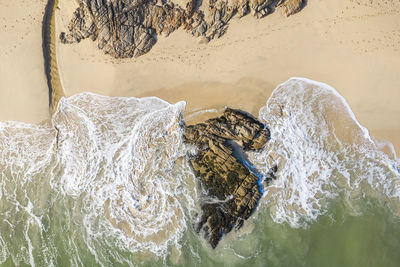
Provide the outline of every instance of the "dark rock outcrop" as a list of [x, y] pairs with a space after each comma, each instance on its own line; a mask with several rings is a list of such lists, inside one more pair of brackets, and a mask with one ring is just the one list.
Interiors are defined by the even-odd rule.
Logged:
[[205, 193], [201, 204], [202, 214], [196, 230], [199, 232], [203, 230], [212, 247], [215, 248], [223, 235], [229, 232], [235, 227], [239, 229], [255, 210], [263, 192], [262, 179], [267, 184], [275, 178], [276, 167], [265, 178], [258, 172], [247, 159], [244, 151], [261, 149], [270, 139], [270, 132], [268, 128], [248, 113], [238, 110], [227, 108], [221, 117], [208, 120], [204, 123], [185, 127], [184, 136], [185, 142], [194, 144], [199, 148], [199, 152], [190, 161], [192, 167], [196, 174]]
[[203, 41], [207, 42], [214, 38], [218, 38], [226, 32], [229, 20], [235, 15], [243, 16], [251, 12], [256, 18], [261, 18], [272, 12], [277, 8], [282, 7], [284, 14], [288, 16], [297, 12], [301, 9], [305, 0], [210, 0], [206, 1], [196, 0], [182, 0], [180, 5], [176, 4], [177, 0], [81, 0], [80, 5], [74, 13], [73, 18], [68, 25], [68, 32], [61, 33], [60, 38], [63, 43], [70, 43], [79, 42], [83, 39], [88, 38], [97, 41], [98, 47], [106, 53], [118, 58], [124, 58], [138, 56], [148, 52], [157, 41], [157, 35], [163, 34], [167, 36], [181, 26], [192, 35], [198, 37], [203, 37]]
[[305, 3], [305, 0], [290, 0], [283, 2], [282, 5], [283, 14], [287, 17], [296, 13], [300, 11], [303, 7]]

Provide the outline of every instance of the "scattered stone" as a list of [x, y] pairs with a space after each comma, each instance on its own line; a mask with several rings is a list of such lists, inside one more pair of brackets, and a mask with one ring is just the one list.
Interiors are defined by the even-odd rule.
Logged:
[[193, 0], [152, 0], [81, 0], [79, 7], [74, 11], [73, 17], [68, 26], [68, 32], [61, 32], [60, 39], [62, 43], [75, 43], [90, 37], [105, 53], [117, 58], [123, 58], [136, 57], [147, 53], [157, 41], [157, 35], [161, 34], [167, 36], [180, 27], [196, 37], [202, 37], [202, 42], [221, 37], [227, 30], [230, 19], [236, 14], [240, 17], [244, 16], [251, 12], [256, 18], [261, 18], [274, 11], [277, 7], [281, 6], [285, 15], [289, 16], [297, 12], [302, 8], [304, 0], [211, 0], [205, 1]]
[[266, 186], [275, 179], [276, 165], [265, 177], [259, 173], [247, 158], [244, 151], [259, 150], [270, 140], [270, 132], [268, 128], [251, 115], [242, 111], [227, 108], [221, 117], [208, 120], [202, 123], [185, 127], [184, 136], [185, 142], [196, 145], [199, 149], [197, 155], [190, 159], [191, 166], [199, 179], [201, 187], [205, 193], [201, 203], [202, 215], [196, 227], [198, 233], [203, 230], [206, 238], [214, 249], [223, 235], [228, 233], [234, 228], [239, 229], [255, 210], [263, 192], [262, 180]]

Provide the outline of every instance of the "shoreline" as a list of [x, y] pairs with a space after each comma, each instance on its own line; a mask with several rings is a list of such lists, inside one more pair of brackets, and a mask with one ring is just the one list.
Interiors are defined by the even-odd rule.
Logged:
[[[256, 20], [250, 16], [233, 20], [228, 34], [205, 45], [181, 30], [168, 37], [160, 37], [155, 47], [141, 58], [119, 60], [106, 56], [89, 39], [74, 45], [61, 45], [59, 35], [79, 0], [18, 0], [14, 2], [0, 0], [0, 25], [4, 30], [0, 36], [0, 182], [0, 266], [80, 265], [123, 266], [139, 265], [164, 266], [295, 266], [299, 265], [396, 266], [400, 258], [400, 125], [396, 119], [400, 114], [400, 0], [379, 2], [368, 0], [282, 1], [284, 5], [297, 2], [308, 4], [303, 12], [288, 19], [277, 12], [263, 20]], [[134, 9], [133, 22], [141, 10]], [[115, 5], [115, 0], [107, 0], [107, 5]], [[118, 6], [127, 8], [125, 0]]]
[[[35, 72], [21, 79], [18, 70], [33, 67], [25, 61], [27, 52], [38, 57], [37, 51], [15, 51], [10, 58], [4, 57], [10, 66], [0, 69], [0, 76], [11, 77], [1, 81], [1, 121], [12, 120], [38, 123], [49, 118], [48, 106], [44, 99], [56, 103], [63, 93], [59, 90], [52, 90], [51, 97], [46, 86], [46, 77], [42, 67], [48, 64], [47, 77], [54, 81], [53, 87], [63, 88], [66, 96], [88, 91], [109, 96], [157, 96], [169, 102], [185, 100], [187, 104], [186, 117], [193, 121], [208, 118], [226, 106], [243, 109], [256, 115], [277, 85], [294, 76], [303, 77], [328, 84], [334, 88], [346, 99], [361, 125], [365, 126], [378, 144], [383, 141], [382, 150], [389, 151], [391, 145], [385, 145], [384, 140], [390, 141], [400, 156], [400, 125], [388, 119], [400, 113], [398, 105], [400, 82], [397, 78], [400, 74], [398, 67], [400, 54], [400, 33], [398, 29], [400, 18], [400, 3], [389, 1], [379, 5], [375, 3], [349, 3], [345, 0], [310, 3], [298, 14], [285, 18], [278, 11], [260, 20], [248, 16], [231, 21], [229, 31], [219, 39], [203, 44], [182, 30], [178, 30], [167, 37], [160, 36], [157, 43], [149, 53], [136, 59], [117, 60], [103, 54], [91, 40], [85, 40], [78, 44], [65, 45], [60, 43], [57, 35], [66, 28], [78, 3], [62, 0], [52, 7], [55, 15], [47, 17], [51, 21], [48, 33], [53, 31], [46, 50], [42, 43], [43, 39], [31, 34], [28, 39], [39, 44], [43, 52], [40, 60], [34, 60]], [[40, 32], [45, 33], [45, 29], [40, 22]], [[47, 18], [43, 14], [35, 18]]]
[[[59, 45], [59, 65], [67, 96], [86, 91], [111, 96], [156, 96], [170, 102], [182, 100], [187, 101], [187, 114], [200, 110], [219, 109], [226, 105], [244, 109], [257, 116], [259, 107], [265, 104], [270, 94], [278, 85], [292, 77], [303, 77], [328, 84], [334, 88], [346, 99], [361, 125], [367, 128], [372, 136], [378, 140], [388, 140], [393, 144], [398, 155], [400, 155], [400, 125], [388, 120], [394, 114], [400, 114], [400, 106], [395, 102], [400, 96], [398, 89], [400, 85], [399, 77], [400, 39], [400, 4], [391, 1], [381, 4], [329, 0], [325, 3], [311, 2], [299, 13], [288, 18], [277, 12], [258, 20], [250, 16], [234, 19], [230, 22], [229, 31], [222, 37], [204, 45], [182, 30], [175, 31], [168, 37], [159, 36], [157, 43], [149, 53], [134, 59], [117, 60], [102, 53], [91, 40], [83, 40], [79, 44]], [[61, 0], [56, 17], [61, 32], [71, 19], [74, 6], [65, 0]]]

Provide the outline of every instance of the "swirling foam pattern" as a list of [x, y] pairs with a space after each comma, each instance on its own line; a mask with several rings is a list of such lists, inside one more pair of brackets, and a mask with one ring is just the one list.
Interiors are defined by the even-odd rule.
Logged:
[[82, 197], [84, 213], [83, 222], [87, 231], [86, 241], [89, 247], [98, 247], [91, 244], [102, 241], [92, 237], [108, 235], [113, 238], [121, 248], [132, 252], [146, 249], [158, 254], [165, 252], [169, 244], [177, 244], [186, 226], [182, 205], [178, 198], [182, 193], [178, 191], [183, 182], [183, 176], [173, 174], [173, 169], [179, 157], [183, 156], [180, 119], [185, 106], [184, 101], [173, 105], [156, 98], [111, 98], [84, 94], [62, 100], [58, 110], [53, 119], [53, 124], [59, 130], [58, 156], [64, 172], [56, 188], [62, 188], [64, 194]]
[[[62, 99], [50, 123], [39, 125], [0, 121], [0, 263], [6, 266], [24, 263], [34, 266], [133, 266], [149, 259], [149, 255], [156, 255], [151, 260], [164, 261], [173, 247], [180, 248], [182, 238], [196, 211], [199, 198], [196, 188], [196, 181], [185, 157], [188, 148], [182, 142], [181, 116], [185, 106], [184, 101], [173, 105], [157, 98], [134, 98], [108, 97], [85, 93]], [[395, 214], [400, 214], [400, 176], [397, 164], [381, 151], [371, 139], [367, 130], [359, 124], [346, 102], [334, 89], [324, 84], [294, 77], [278, 87], [260, 112], [260, 118], [271, 128], [272, 139], [262, 151], [248, 154], [249, 158], [261, 173], [267, 173], [275, 163], [279, 166], [277, 178], [265, 191], [259, 210], [269, 210], [275, 222], [286, 222], [294, 227], [307, 225], [328, 211], [330, 200], [342, 198], [350, 211], [359, 214], [366, 199], [374, 199], [391, 208]], [[193, 257], [200, 257], [194, 252]]]
[[[3, 217], [2, 227], [8, 223], [11, 232], [3, 243], [19, 243], [22, 247], [1, 246], [0, 261], [10, 253], [15, 264], [22, 261], [35, 265], [39, 263], [56, 264], [60, 247], [65, 247], [64, 253], [69, 257], [71, 265], [86, 264], [82, 254], [85, 249], [93, 255], [98, 263], [107, 265], [116, 262], [132, 264], [124, 253], [141, 252], [151, 252], [156, 255], [164, 255], [170, 245], [178, 246], [187, 224], [188, 207], [194, 206], [194, 193], [187, 188], [194, 188], [193, 177], [187, 173], [189, 169], [182, 157], [185, 153], [182, 142], [181, 115], [185, 106], [184, 101], [173, 105], [157, 98], [114, 98], [85, 93], [61, 100], [52, 121], [52, 125], [40, 126], [12, 123], [1, 123], [1, 159], [6, 161], [2, 172], [1, 185], [4, 196], [0, 195]], [[39, 188], [44, 188], [35, 194], [47, 191], [43, 196], [44, 205], [38, 206], [38, 196], [31, 195]], [[13, 227], [21, 225], [23, 219], [28, 222], [22, 237]], [[11, 221], [14, 213], [21, 213], [21, 221]], [[47, 256], [38, 246], [39, 242], [50, 251]], [[43, 220], [51, 224], [53, 231], [49, 231], [43, 224]], [[36, 240], [33, 231], [38, 232], [41, 240]], [[10, 242], [17, 237], [19, 242]], [[22, 194], [24, 203], [19, 202]], [[5, 233], [1, 231], [2, 239]]]

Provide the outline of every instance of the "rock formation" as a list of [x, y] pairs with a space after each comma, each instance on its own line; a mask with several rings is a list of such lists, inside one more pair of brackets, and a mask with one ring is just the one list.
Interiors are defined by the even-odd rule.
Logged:
[[266, 185], [275, 178], [276, 167], [265, 177], [257, 171], [247, 159], [244, 151], [261, 149], [270, 138], [270, 132], [268, 128], [249, 114], [239, 110], [227, 108], [221, 117], [208, 120], [204, 123], [185, 127], [184, 136], [185, 142], [195, 144], [199, 149], [198, 153], [190, 159], [192, 167], [200, 181], [200, 185], [205, 193], [201, 203], [202, 214], [196, 227], [197, 233], [204, 229], [205, 237], [214, 249], [223, 235], [229, 232], [235, 227], [239, 229], [255, 210], [263, 192], [262, 180]]
[[301, 10], [303, 6], [305, 1], [303, 0], [290, 0], [286, 1], [281, 5], [283, 10], [284, 15], [287, 17], [296, 13], [300, 11]]
[[81, 0], [80, 4], [68, 26], [68, 32], [61, 33], [60, 38], [63, 43], [79, 42], [83, 39], [88, 38], [97, 41], [98, 47], [106, 53], [118, 58], [125, 58], [143, 55], [148, 52], [157, 41], [157, 35], [163, 34], [167, 36], [175, 30], [181, 27], [196, 37], [202, 37], [205, 43], [226, 33], [229, 21], [234, 15], [243, 16], [251, 12], [256, 18], [261, 18], [272, 12], [278, 7], [282, 7], [284, 14], [288, 16], [298, 12], [306, 0], [210, 0], [206, 1], [188, 0], [179, 0], [184, 2], [178, 5], [177, 0], [135, 0]]

